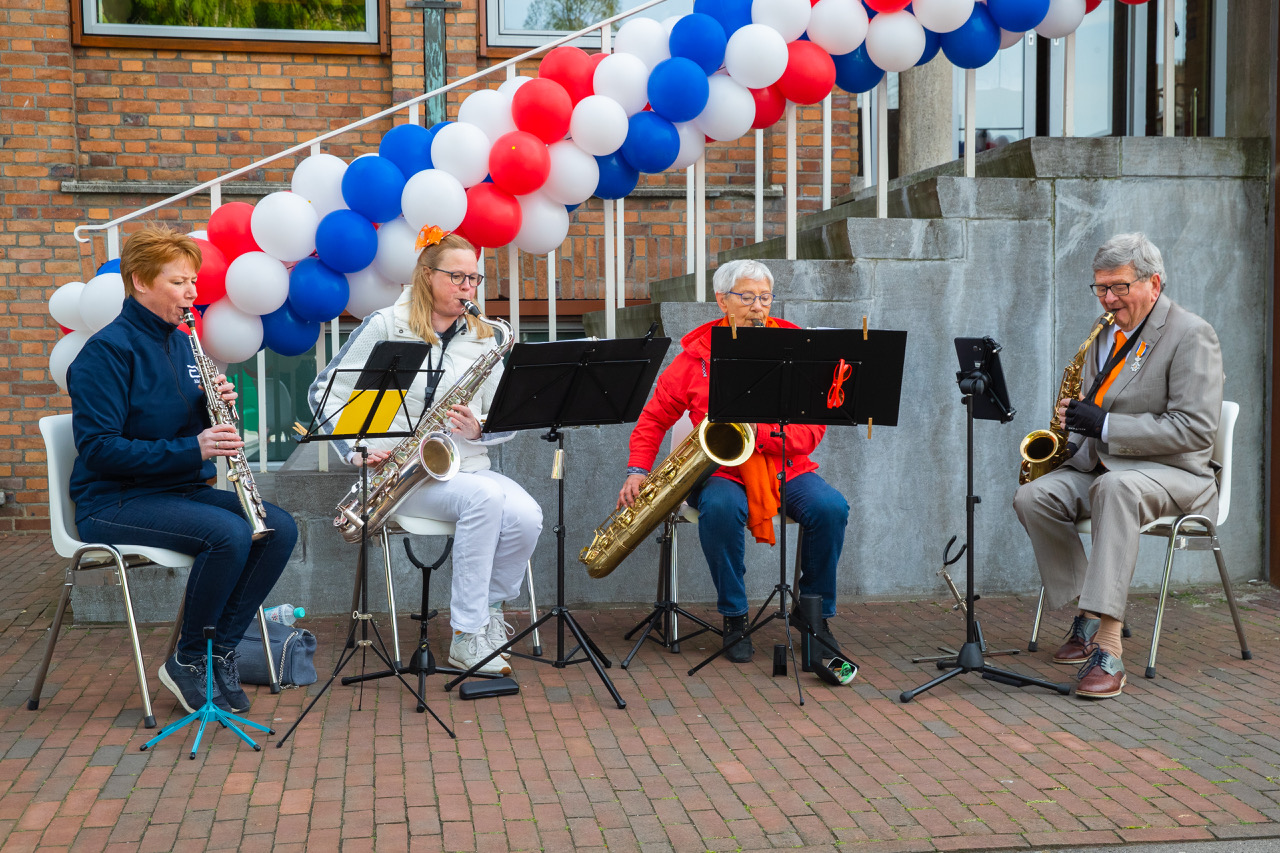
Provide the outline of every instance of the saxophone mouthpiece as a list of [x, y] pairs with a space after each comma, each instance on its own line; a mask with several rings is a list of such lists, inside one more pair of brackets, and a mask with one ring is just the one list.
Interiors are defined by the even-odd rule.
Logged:
[[467, 313], [475, 317], [480, 317], [482, 313], [481, 308], [473, 302], [469, 300], [460, 300], [464, 307]]

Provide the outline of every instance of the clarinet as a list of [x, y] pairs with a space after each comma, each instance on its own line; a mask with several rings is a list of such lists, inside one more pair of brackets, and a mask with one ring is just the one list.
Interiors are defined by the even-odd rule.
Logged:
[[[189, 310], [184, 312], [183, 319], [189, 330], [190, 341], [201, 383], [205, 390], [207, 410], [212, 425], [237, 425], [240, 420], [235, 404], [224, 401], [217, 391], [216, 377], [220, 372], [214, 363], [205, 353], [196, 334], [193, 314]], [[228, 459], [229, 469], [227, 479], [233, 484], [243, 511], [252, 529], [252, 539], [256, 541], [273, 531], [265, 525], [266, 507], [257, 489], [246, 457], [242, 449]]]

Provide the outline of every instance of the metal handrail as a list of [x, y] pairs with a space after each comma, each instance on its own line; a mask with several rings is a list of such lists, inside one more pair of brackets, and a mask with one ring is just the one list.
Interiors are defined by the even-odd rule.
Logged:
[[320, 144], [330, 139], [414, 106], [429, 99], [445, 93], [564, 44], [667, 1], [663, 0], [648, 0], [642, 4], [571, 34], [567, 35], [443, 86], [314, 138], [164, 199], [151, 205], [102, 224], [76, 226], [72, 233], [79, 243], [91, 242], [92, 236], [82, 236], [82, 232], [105, 231], [178, 201], [213, 188], [272, 162]]

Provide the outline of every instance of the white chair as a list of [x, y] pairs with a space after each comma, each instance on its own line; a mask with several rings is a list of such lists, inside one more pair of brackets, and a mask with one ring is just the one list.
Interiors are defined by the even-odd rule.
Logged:
[[[47, 456], [51, 538], [57, 554], [70, 560], [49, 632], [45, 653], [27, 704], [29, 710], [38, 710], [43, 685], [50, 666], [73, 585], [120, 585], [142, 698], [145, 728], [154, 728], [156, 723], [151, 704], [127, 575], [127, 568], [152, 564], [178, 569], [191, 567], [194, 557], [169, 550], [143, 545], [88, 543], [79, 540], [74, 524], [75, 506], [69, 496], [69, 479], [77, 451], [74, 442], [70, 414], [41, 417], [39, 425], [45, 443]], [[274, 673], [264, 615], [259, 607], [259, 624], [263, 633], [268, 669]], [[278, 692], [278, 685], [273, 685], [273, 692]]]
[[[1217, 532], [1229, 515], [1231, 496], [1232, 449], [1234, 427], [1239, 413], [1239, 403], [1224, 400], [1211, 458], [1219, 466], [1217, 474], [1219, 499], [1216, 523], [1205, 515], [1189, 514], [1163, 516], [1144, 526], [1139, 533], [1167, 538], [1166, 557], [1148, 661], [1145, 672], [1147, 678], [1155, 678], [1157, 654], [1166, 599], [1175, 552], [1182, 550], [1213, 550], [1221, 581], [1240, 644], [1242, 659], [1250, 661], [1251, 657]], [[1044, 605], [1044, 588], [1041, 587], [1028, 649], [1036, 652]], [[1076, 523], [1077, 532], [1087, 535], [1091, 533], [1091, 519], [1084, 519]]]

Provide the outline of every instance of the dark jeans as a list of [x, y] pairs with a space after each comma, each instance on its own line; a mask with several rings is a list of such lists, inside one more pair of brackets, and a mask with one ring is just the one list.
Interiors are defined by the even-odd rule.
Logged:
[[[836, 611], [837, 567], [843, 546], [848, 516], [848, 504], [844, 497], [814, 472], [795, 477], [787, 482], [785, 514], [800, 524], [804, 532], [801, 550], [801, 572], [798, 592], [822, 595], [822, 617], [832, 618]], [[699, 492], [690, 496], [689, 503], [699, 511], [698, 529], [700, 541], [718, 592], [717, 610], [724, 616], [746, 615], [748, 607], [745, 585], [745, 527], [747, 519], [747, 497], [743, 485], [721, 477], [711, 477]]]
[[187, 661], [205, 656], [204, 626], [215, 626], [215, 651], [222, 655], [235, 648], [285, 567], [297, 539], [297, 527], [289, 513], [268, 503], [266, 525], [274, 531], [256, 542], [251, 540], [251, 530], [235, 493], [201, 484], [162, 493], [138, 497], [104, 510], [77, 525], [83, 541], [155, 546], [195, 556], [185, 591], [185, 613], [177, 649]]

